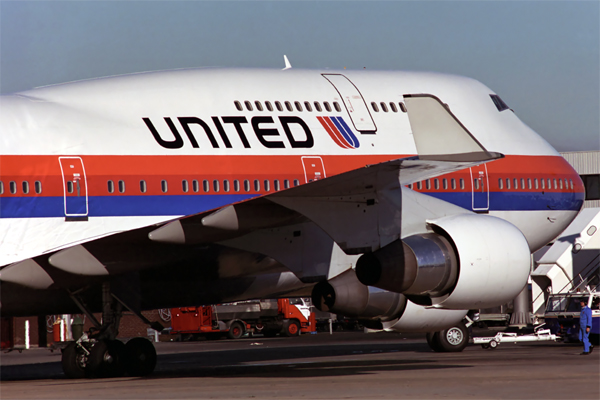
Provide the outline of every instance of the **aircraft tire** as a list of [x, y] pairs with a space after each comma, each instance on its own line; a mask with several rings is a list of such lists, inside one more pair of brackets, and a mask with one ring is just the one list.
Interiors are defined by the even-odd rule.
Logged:
[[124, 373], [123, 359], [125, 354], [125, 346], [121, 341], [115, 340], [102, 340], [95, 343], [91, 349], [86, 369], [86, 376], [90, 378], [101, 378], [122, 376]]
[[79, 379], [84, 378], [86, 374], [85, 370], [85, 366], [84, 355], [78, 351], [78, 345], [74, 342], [72, 342], [68, 345], [62, 351], [62, 355], [61, 362], [64, 374], [69, 379]]
[[129, 340], [125, 345], [125, 370], [129, 376], [146, 376], [153, 372], [156, 365], [157, 358], [156, 351], [152, 343], [147, 339], [140, 337]]
[[443, 352], [460, 352], [464, 350], [468, 343], [469, 339], [469, 334], [468, 330], [466, 326], [462, 321], [456, 325], [444, 330], [437, 333], [437, 340]]

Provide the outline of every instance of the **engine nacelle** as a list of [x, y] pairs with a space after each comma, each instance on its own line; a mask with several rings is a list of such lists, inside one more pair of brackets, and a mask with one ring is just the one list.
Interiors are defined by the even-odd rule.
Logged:
[[429, 308], [408, 301], [405, 309], [402, 315], [396, 320], [383, 322], [383, 329], [387, 331], [404, 332], [433, 332], [443, 330], [459, 323], [467, 314], [469, 310], [453, 310]]
[[382, 321], [393, 321], [403, 312], [407, 302], [406, 297], [398, 293], [385, 291], [374, 287], [368, 287], [360, 283], [356, 277], [354, 270], [350, 269], [330, 280], [318, 283], [313, 289], [312, 296], [313, 305], [321, 311], [337, 313], [345, 316]]
[[414, 235], [392, 243], [376, 252], [364, 254], [357, 262], [356, 275], [363, 284], [405, 294], [415, 301], [427, 298], [426, 304], [448, 309], [470, 309], [494, 307], [505, 303], [515, 298], [526, 284], [530, 269], [530, 255], [528, 243], [519, 229], [505, 220], [485, 215], [461, 214], [428, 221], [435, 233]]

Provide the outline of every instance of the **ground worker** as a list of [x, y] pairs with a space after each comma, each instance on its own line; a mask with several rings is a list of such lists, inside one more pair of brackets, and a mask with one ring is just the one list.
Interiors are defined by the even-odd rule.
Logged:
[[580, 355], [586, 355], [590, 354], [593, 350], [593, 346], [590, 346], [589, 337], [590, 332], [592, 324], [592, 314], [591, 310], [587, 305], [586, 299], [581, 299], [580, 303], [581, 305], [580, 321], [579, 340], [583, 342], [584, 350]]

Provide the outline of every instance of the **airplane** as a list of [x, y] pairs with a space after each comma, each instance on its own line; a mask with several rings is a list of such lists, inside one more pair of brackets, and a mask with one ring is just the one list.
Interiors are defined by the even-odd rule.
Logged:
[[[95, 322], [95, 330], [63, 349], [62, 364], [67, 378], [150, 374], [156, 365], [156, 351], [147, 339], [116, 340], [121, 313], [127, 309], [146, 321], [141, 310], [310, 294], [319, 309], [359, 318], [370, 328], [401, 332], [423, 332], [434, 351], [461, 351], [469, 339], [464, 320], [470, 310], [498, 306], [516, 298], [528, 281], [531, 254], [559, 235], [583, 208], [584, 186], [576, 172], [545, 140], [522, 122], [494, 91], [470, 78], [430, 72], [243, 69], [202, 68], [140, 73], [60, 84], [0, 97], [0, 295], [2, 316], [19, 316], [84, 313]], [[93, 312], [102, 312], [102, 321], [95, 320]]]

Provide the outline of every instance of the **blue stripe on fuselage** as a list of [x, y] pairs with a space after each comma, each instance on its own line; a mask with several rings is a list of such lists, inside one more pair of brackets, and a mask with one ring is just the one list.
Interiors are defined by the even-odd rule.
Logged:
[[[124, 216], [185, 215], [191, 215], [248, 199], [259, 196], [247, 194], [201, 194], [193, 195], [93, 196], [88, 199], [88, 216], [93, 217]], [[584, 198], [584, 193], [551, 193], [529, 192], [505, 192], [490, 192], [489, 205], [489, 211], [523, 211], [546, 210], [568, 210], [577, 211], [581, 208]], [[0, 218], [27, 218], [64, 217], [64, 197], [5, 197], [0, 200]], [[472, 194], [468, 192], [429, 192], [424, 194], [443, 200], [469, 210], [472, 210]]]

